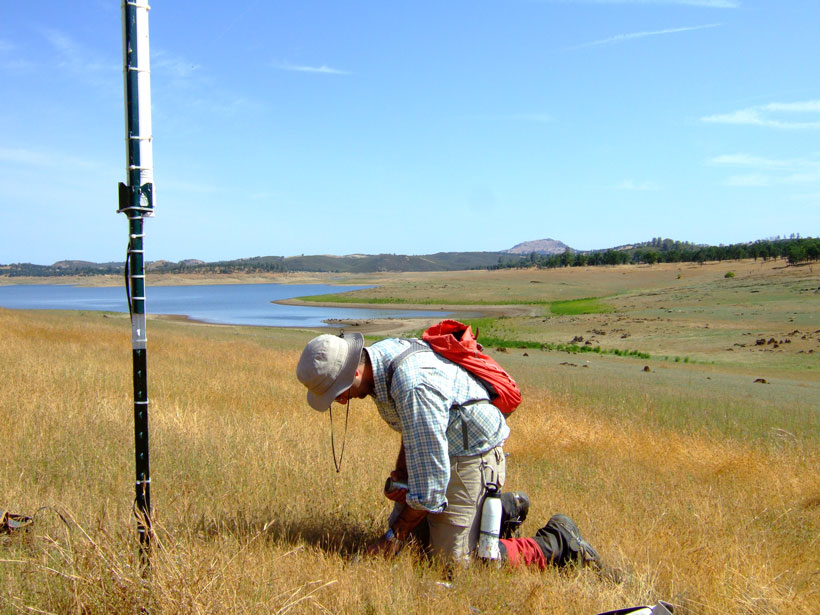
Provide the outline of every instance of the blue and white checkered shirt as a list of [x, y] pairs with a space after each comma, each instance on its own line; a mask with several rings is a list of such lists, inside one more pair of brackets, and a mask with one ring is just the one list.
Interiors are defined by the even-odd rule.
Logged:
[[403, 339], [385, 339], [366, 348], [373, 368], [375, 402], [381, 417], [395, 430], [401, 433], [405, 449], [409, 481], [409, 488], [406, 500], [411, 507], [441, 513], [447, 506], [446, 492], [450, 477], [450, 457], [479, 455], [505, 443], [510, 432], [503, 415], [489, 400], [489, 396], [479, 381], [463, 368], [431, 351], [423, 351], [410, 354], [401, 361], [393, 375], [389, 392], [387, 388], [388, 368], [392, 360], [410, 346], [411, 341]]

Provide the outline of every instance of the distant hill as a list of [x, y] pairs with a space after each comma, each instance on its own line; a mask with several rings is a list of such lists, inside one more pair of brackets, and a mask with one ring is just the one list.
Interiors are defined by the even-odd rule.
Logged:
[[69, 275], [80, 272], [90, 271], [104, 273], [112, 269], [117, 268], [122, 269], [125, 264], [112, 262], [104, 263], [97, 263], [79, 260], [63, 260], [55, 263], [49, 268]]
[[[787, 258], [794, 263], [808, 262], [820, 259], [820, 241], [795, 235], [788, 238], [776, 238], [723, 246], [708, 246], [658, 237], [648, 241], [622, 245], [613, 248], [578, 251], [557, 240], [547, 238], [519, 243], [507, 250], [495, 252], [441, 252], [423, 255], [377, 254], [326, 255], [270, 256], [211, 262], [193, 259], [176, 262], [160, 260], [146, 262], [145, 269], [152, 273], [182, 273], [219, 274], [274, 272], [313, 272], [348, 273], [449, 271], [519, 267], [549, 267], [610, 265], [628, 263], [679, 262], [752, 258]], [[48, 266], [25, 263], [0, 264], [0, 277], [41, 277], [81, 275], [123, 274], [123, 262], [96, 263], [77, 260], [63, 260]]]
[[206, 262], [198, 259], [186, 259], [176, 263], [164, 260], [152, 261], [146, 264], [145, 267], [146, 271], [153, 272], [166, 270], [170, 268], [181, 267], [195, 267], [203, 265], [206, 265]]
[[287, 257], [261, 257], [209, 263], [197, 268], [224, 270], [234, 268], [264, 271], [296, 271], [360, 273], [390, 271], [437, 271], [479, 269], [496, 265], [503, 253], [499, 252], [441, 252], [427, 255], [409, 255], [389, 254], [367, 255], [357, 254], [341, 256], [327, 255], [307, 255]]
[[[371, 255], [356, 254], [341, 256], [330, 255], [268, 256], [209, 262], [196, 259], [188, 259], [177, 262], [164, 260], [146, 261], [145, 270], [150, 273], [184, 273], [217, 274], [266, 272], [319, 272], [342, 273], [452, 271], [456, 270], [485, 269], [498, 265], [502, 257], [507, 256], [502, 252], [440, 252], [434, 254], [418, 255], [383, 254]], [[0, 264], [0, 276], [17, 277], [41, 277], [83, 275], [123, 274], [124, 262], [98, 263], [82, 261], [60, 261], [50, 266], [25, 263]]]
[[547, 238], [548, 239], [533, 240], [520, 243], [505, 251], [505, 253], [514, 254], [528, 255], [534, 252], [537, 254], [544, 254], [549, 255], [562, 254], [568, 249], [572, 250], [567, 245], [560, 241]]

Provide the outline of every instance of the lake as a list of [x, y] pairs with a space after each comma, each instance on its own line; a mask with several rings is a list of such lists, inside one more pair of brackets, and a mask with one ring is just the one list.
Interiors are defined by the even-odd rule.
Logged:
[[[275, 304], [271, 301], [312, 295], [338, 293], [369, 287], [367, 286], [300, 285], [269, 284], [231, 284], [227, 285], [169, 286], [147, 287], [146, 292], [146, 313], [151, 314], [183, 315], [198, 321], [219, 324], [286, 327], [323, 327], [328, 319], [359, 319], [422, 317], [447, 317], [442, 311], [401, 310], [295, 306]], [[128, 312], [125, 287], [91, 287], [45, 284], [0, 286], [0, 307], [15, 309], [38, 309]]]

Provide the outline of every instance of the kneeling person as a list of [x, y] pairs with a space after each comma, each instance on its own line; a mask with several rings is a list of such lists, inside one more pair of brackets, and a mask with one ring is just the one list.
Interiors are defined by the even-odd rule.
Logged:
[[[432, 556], [466, 564], [478, 543], [481, 507], [489, 490], [500, 491], [505, 481], [506, 462], [502, 447], [510, 432], [502, 413], [490, 401], [486, 389], [467, 370], [431, 351], [424, 341], [388, 338], [364, 348], [362, 334], [354, 333], [342, 336], [321, 335], [308, 342], [297, 365], [297, 378], [307, 389], [308, 404], [319, 412], [328, 410], [333, 401], [349, 404], [351, 398], [373, 397], [381, 418], [402, 436], [402, 446], [391, 479], [407, 483], [407, 489], [394, 489], [385, 495], [397, 502], [387, 535], [368, 549], [371, 553], [392, 554], [424, 520], [429, 529], [428, 549]], [[563, 565], [572, 563], [589, 564], [601, 570], [600, 556], [582, 537], [575, 523], [564, 515], [556, 515], [532, 538], [505, 537], [501, 542], [501, 558], [510, 565]], [[506, 517], [514, 526], [522, 521], [530, 504], [525, 495], [516, 493], [507, 495]]]
[[[430, 548], [435, 556], [458, 561], [466, 560], [477, 545], [480, 519], [478, 513], [489, 486], [500, 489], [505, 479], [505, 458], [502, 447], [510, 432], [501, 412], [491, 403], [484, 387], [465, 369], [431, 351], [418, 351], [406, 356], [391, 370], [391, 363], [414, 343], [426, 346], [423, 342], [388, 338], [364, 348], [362, 334], [352, 333], [343, 336], [321, 335], [307, 343], [297, 366], [297, 377], [308, 389], [307, 399], [310, 406], [319, 411], [326, 411], [333, 401], [348, 403], [351, 398], [372, 397], [383, 420], [402, 435], [402, 463], [395, 472], [406, 475], [408, 487], [404, 499], [406, 506], [392, 528], [397, 539], [404, 540], [416, 525], [426, 518], [430, 528]], [[373, 550], [385, 552], [395, 548], [384, 538]]]

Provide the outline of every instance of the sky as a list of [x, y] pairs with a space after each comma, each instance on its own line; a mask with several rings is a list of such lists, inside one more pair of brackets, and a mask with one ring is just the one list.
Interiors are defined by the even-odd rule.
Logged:
[[[145, 222], [145, 260], [216, 260], [272, 255], [499, 251], [528, 240], [553, 238], [579, 250], [602, 249], [659, 237], [716, 245], [793, 235], [820, 236], [820, 3], [815, 0], [464, 0], [398, 2], [293, 0], [153, 1], [149, 17], [155, 198], [155, 216]], [[124, 261], [128, 237], [127, 217], [117, 213], [117, 183], [126, 181], [121, 4], [112, 0], [0, 2], [0, 263], [49, 264], [61, 260]]]

